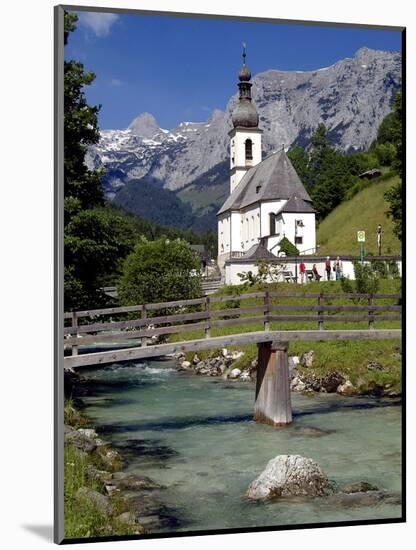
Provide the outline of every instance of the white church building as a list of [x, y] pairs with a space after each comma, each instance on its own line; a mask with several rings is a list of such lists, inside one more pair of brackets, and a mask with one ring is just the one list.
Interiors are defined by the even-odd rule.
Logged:
[[243, 57], [243, 65], [239, 74], [239, 101], [232, 114], [233, 129], [229, 132], [230, 140], [230, 194], [218, 213], [218, 264], [226, 284], [240, 284], [241, 281], [237, 274], [247, 270], [256, 273], [258, 260], [276, 259], [279, 254], [279, 242], [285, 237], [299, 249], [300, 253], [314, 253], [316, 246], [315, 213], [311, 199], [286, 154], [284, 147], [262, 160], [262, 130], [258, 127], [259, 117], [251, 97], [251, 74], [245, 64], [245, 51]]

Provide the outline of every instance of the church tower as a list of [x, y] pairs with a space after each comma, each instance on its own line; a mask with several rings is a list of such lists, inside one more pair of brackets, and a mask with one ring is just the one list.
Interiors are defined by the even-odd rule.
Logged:
[[252, 102], [251, 93], [252, 82], [250, 82], [251, 74], [245, 63], [246, 55], [246, 48], [243, 44], [243, 64], [238, 76], [239, 80], [239, 101], [232, 114], [233, 129], [229, 132], [230, 140], [230, 194], [232, 193], [247, 171], [253, 166], [257, 165], [262, 159], [262, 131], [258, 127], [259, 117], [255, 107]]

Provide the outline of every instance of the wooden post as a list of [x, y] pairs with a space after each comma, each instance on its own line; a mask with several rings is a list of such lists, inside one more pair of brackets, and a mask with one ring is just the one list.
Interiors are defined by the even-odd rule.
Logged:
[[[141, 318], [143, 319], [147, 319], [147, 313], [146, 306], [147, 305], [143, 304], [141, 314]], [[148, 338], [146, 337], [142, 337], [141, 340], [141, 347], [146, 347]], [[146, 328], [144, 324], [143, 326], [143, 330], [147, 329]]]
[[[373, 312], [370, 308], [368, 312], [369, 317], [368, 324], [368, 329], [370, 330], [374, 329], [374, 323], [372, 319], [371, 318], [372, 315], [374, 315], [374, 310]], [[373, 295], [371, 292], [368, 296], [368, 305], [371, 306], [373, 305]]]
[[[318, 311], [318, 318], [319, 316], [318, 325], [318, 329], [320, 330], [324, 330], [324, 324], [323, 315], [323, 311]], [[323, 295], [321, 292], [318, 297], [318, 306], [322, 306], [323, 304]]]
[[[74, 311], [72, 313], [72, 328], [74, 328], [78, 327], [78, 320], [77, 313], [78, 312]], [[77, 356], [78, 354], [78, 346], [76, 345], [72, 345], [72, 354], [73, 356]], [[73, 336], [77, 337], [77, 333], [78, 332], [74, 331]]]
[[210, 314], [210, 299], [207, 295], [205, 303], [205, 310], [207, 314], [206, 324], [205, 333], [205, 338], [211, 338], [211, 333]]
[[256, 396], [254, 416], [254, 420], [258, 422], [269, 424], [273, 426], [282, 426], [292, 422], [292, 413], [290, 393], [290, 381], [288, 361], [288, 342], [266, 342], [258, 344], [258, 361], [256, 387]]
[[264, 302], [265, 310], [263, 316], [264, 314], [264, 331], [269, 331], [270, 329], [270, 323], [269, 318], [270, 308], [269, 310], [270, 302], [270, 296], [268, 291], [266, 291], [264, 295]]

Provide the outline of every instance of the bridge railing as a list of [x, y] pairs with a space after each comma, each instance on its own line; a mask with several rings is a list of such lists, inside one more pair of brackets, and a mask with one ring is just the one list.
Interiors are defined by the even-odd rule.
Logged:
[[[365, 323], [368, 329], [373, 329], [376, 322], [401, 322], [401, 306], [397, 303], [401, 298], [400, 294], [314, 293], [289, 292], [285, 293], [263, 291], [238, 295], [208, 296], [195, 299], [69, 312], [64, 314], [66, 326], [64, 327], [65, 349], [74, 355], [78, 355], [78, 347], [137, 339], [143, 347], [169, 335], [184, 334], [202, 330], [206, 338], [212, 337], [212, 329], [236, 326], [236, 333], [262, 329], [266, 331], [277, 329], [303, 330], [305, 323], [314, 325], [320, 330], [325, 330], [329, 323]], [[306, 303], [285, 303], [287, 298]], [[259, 325], [248, 329], [243, 325]], [[344, 303], [333, 303], [340, 300]]]

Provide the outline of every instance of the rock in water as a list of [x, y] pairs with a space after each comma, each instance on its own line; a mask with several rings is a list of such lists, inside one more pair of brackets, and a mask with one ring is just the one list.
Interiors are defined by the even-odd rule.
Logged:
[[264, 500], [279, 497], [309, 496], [314, 497], [324, 495], [328, 480], [326, 476], [318, 465], [312, 459], [296, 455], [279, 455], [269, 461], [265, 469], [250, 485], [246, 493], [247, 497], [254, 500]]
[[347, 379], [345, 383], [338, 386], [337, 390], [336, 390], [338, 394], [346, 396], [350, 396], [355, 394], [356, 392], [355, 388], [351, 382], [351, 381], [348, 380]]
[[233, 368], [229, 374], [229, 378], [231, 379], [235, 379], [238, 378], [241, 374], [241, 370], [237, 368]]

